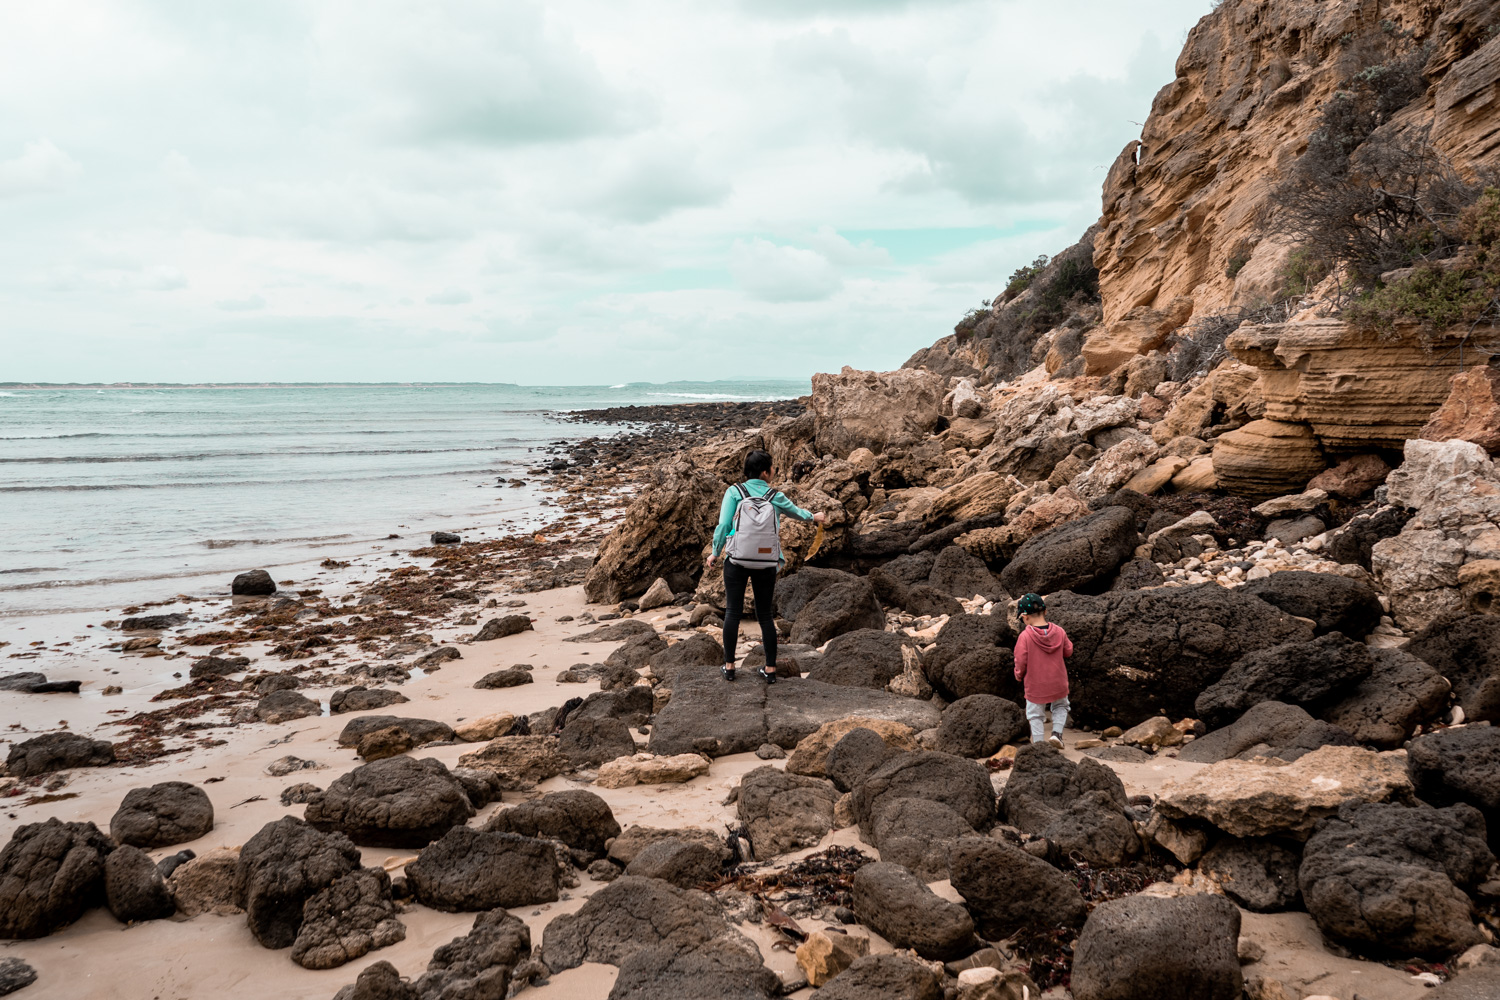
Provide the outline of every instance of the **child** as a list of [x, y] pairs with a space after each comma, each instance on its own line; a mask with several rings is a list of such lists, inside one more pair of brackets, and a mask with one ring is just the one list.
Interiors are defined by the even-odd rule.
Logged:
[[1032, 743], [1041, 743], [1044, 738], [1044, 713], [1050, 706], [1054, 733], [1049, 742], [1061, 749], [1061, 737], [1070, 707], [1068, 676], [1064, 658], [1073, 654], [1073, 645], [1061, 626], [1046, 622], [1045, 602], [1038, 594], [1028, 593], [1018, 601], [1018, 610], [1025, 625], [1014, 650], [1015, 678], [1023, 682], [1027, 718], [1030, 724]]

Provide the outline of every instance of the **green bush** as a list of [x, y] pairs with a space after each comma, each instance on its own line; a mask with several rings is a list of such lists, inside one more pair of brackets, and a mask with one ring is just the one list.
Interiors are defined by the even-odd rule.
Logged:
[[1317, 256], [1311, 249], [1296, 249], [1289, 255], [1281, 270], [1282, 284], [1282, 297], [1286, 299], [1300, 298], [1308, 294], [1327, 276], [1331, 269], [1329, 262]]
[[1028, 289], [1036, 278], [1047, 266], [1049, 262], [1049, 256], [1042, 254], [1035, 258], [1031, 264], [1022, 266], [1012, 273], [1002, 294], [1001, 302], [1009, 302]]

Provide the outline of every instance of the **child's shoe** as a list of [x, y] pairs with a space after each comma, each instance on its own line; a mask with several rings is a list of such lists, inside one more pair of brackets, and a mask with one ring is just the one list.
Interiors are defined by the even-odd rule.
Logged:
[[1054, 735], [1049, 738], [1047, 742], [1060, 750], [1064, 748], [1064, 744], [1058, 736]]

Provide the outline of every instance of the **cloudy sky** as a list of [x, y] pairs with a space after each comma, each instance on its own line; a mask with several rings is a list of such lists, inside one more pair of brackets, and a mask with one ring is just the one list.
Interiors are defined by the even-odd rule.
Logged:
[[1032, 256], [1066, 247], [1097, 215], [1105, 167], [1138, 130], [1204, 0], [603, 0], [143, 2], [54, 2], [0, 6], [0, 381], [450, 380], [569, 384], [804, 375], [845, 365], [888, 369], [939, 336]]

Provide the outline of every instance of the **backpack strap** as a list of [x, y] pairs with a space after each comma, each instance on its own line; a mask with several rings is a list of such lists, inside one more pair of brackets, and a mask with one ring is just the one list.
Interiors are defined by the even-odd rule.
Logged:
[[751, 499], [751, 495], [749, 493], [747, 488], [742, 484], [735, 484], [735, 488], [739, 493], [742, 500], [746, 500]]

